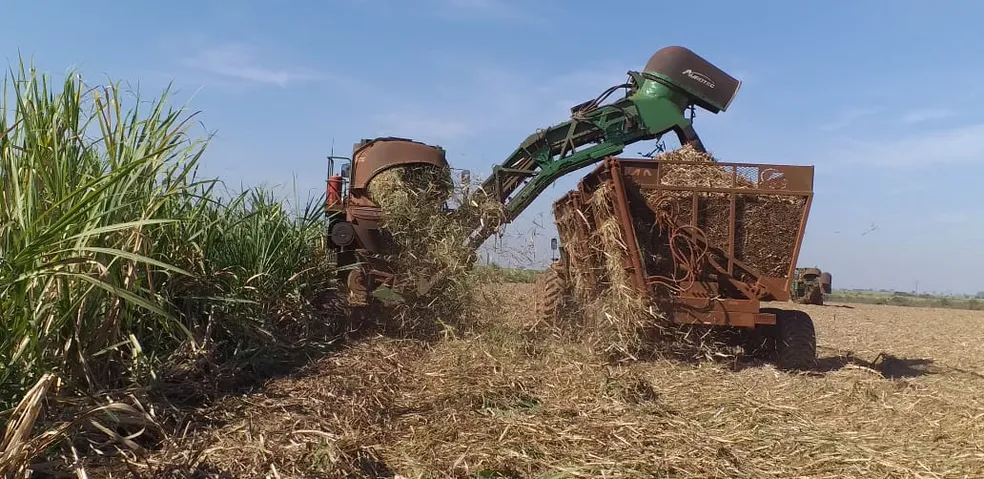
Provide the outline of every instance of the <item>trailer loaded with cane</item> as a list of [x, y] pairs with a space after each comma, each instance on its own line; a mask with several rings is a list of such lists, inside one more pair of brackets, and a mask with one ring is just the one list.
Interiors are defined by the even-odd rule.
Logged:
[[795, 310], [762, 307], [761, 303], [790, 301], [793, 278], [813, 195], [813, 166], [732, 163], [715, 161], [706, 153], [686, 147], [653, 159], [607, 158], [571, 191], [553, 204], [563, 254], [538, 282], [537, 310], [543, 320], [555, 320], [565, 305], [591, 300], [604, 288], [627, 288], [641, 297], [673, 323], [731, 328], [759, 341], [755, 348], [768, 350], [783, 369], [811, 369], [816, 363], [816, 343], [813, 321], [807, 313]]

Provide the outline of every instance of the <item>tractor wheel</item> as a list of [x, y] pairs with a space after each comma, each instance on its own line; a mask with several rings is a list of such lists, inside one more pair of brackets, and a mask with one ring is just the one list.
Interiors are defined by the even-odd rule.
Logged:
[[535, 288], [536, 293], [535, 302], [537, 321], [549, 324], [556, 324], [560, 317], [565, 303], [565, 282], [556, 267], [552, 265], [544, 272], [537, 276]]
[[768, 344], [774, 348], [776, 364], [780, 369], [804, 371], [815, 369], [817, 361], [817, 353], [815, 329], [812, 318], [805, 312], [797, 310], [764, 309], [761, 311], [776, 314], [776, 325], [767, 327]]

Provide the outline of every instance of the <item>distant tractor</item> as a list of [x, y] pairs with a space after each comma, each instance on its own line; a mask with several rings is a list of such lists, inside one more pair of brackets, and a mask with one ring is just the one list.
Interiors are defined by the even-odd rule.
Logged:
[[819, 268], [811, 267], [813, 268], [797, 268], [793, 280], [791, 290], [791, 296], [793, 301], [803, 304], [823, 305], [824, 299], [824, 295], [832, 293], [832, 277], [830, 273], [821, 271]]

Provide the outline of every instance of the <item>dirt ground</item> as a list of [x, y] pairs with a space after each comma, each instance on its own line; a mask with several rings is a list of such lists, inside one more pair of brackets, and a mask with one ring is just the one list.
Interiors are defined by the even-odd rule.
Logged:
[[819, 372], [808, 374], [783, 373], [768, 364], [723, 362], [687, 364], [659, 360], [610, 365], [580, 346], [559, 339], [534, 341], [522, 332], [533, 311], [529, 285], [509, 285], [491, 315], [491, 325], [478, 335], [430, 342], [370, 338], [314, 362], [292, 375], [275, 379], [251, 394], [226, 398], [195, 413], [182, 437], [146, 458], [115, 467], [89, 471], [89, 477], [515, 477], [532, 478], [599, 477], [984, 477], [984, 312], [863, 305], [780, 306], [807, 310], [816, 320], [821, 361]]

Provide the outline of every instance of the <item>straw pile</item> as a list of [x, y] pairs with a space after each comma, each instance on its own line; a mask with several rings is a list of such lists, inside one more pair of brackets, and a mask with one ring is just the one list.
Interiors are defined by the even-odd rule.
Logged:
[[687, 162], [685, 165], [673, 164], [663, 165], [661, 180], [662, 184], [672, 186], [694, 186], [714, 188], [747, 187], [753, 187], [755, 183], [740, 175], [735, 178], [730, 168], [714, 165], [716, 161], [712, 153], [698, 151], [688, 144], [680, 148], [662, 153], [655, 158], [657, 160]]
[[[597, 279], [602, 270], [604, 257], [596, 248], [592, 248], [590, 239], [594, 230], [592, 217], [579, 210], [569, 201], [563, 201], [555, 206], [555, 223], [566, 254], [571, 260], [568, 265], [570, 274], [571, 292], [575, 300], [582, 303], [586, 303], [596, 296], [598, 289]], [[580, 198], [580, 194], [575, 191], [570, 193]]]
[[453, 267], [467, 260], [462, 249], [455, 244], [456, 236], [445, 211], [446, 202], [450, 199], [453, 187], [448, 168], [416, 166], [390, 168], [375, 176], [367, 186], [369, 196], [381, 209], [384, 215], [381, 232], [385, 243], [393, 252], [387, 259], [399, 270], [405, 270], [409, 273], [400, 279], [404, 282], [426, 278], [440, 270]]
[[558, 333], [573, 337], [591, 350], [601, 352], [608, 358], [615, 361], [634, 360], [641, 357], [666, 356], [704, 357], [721, 351], [719, 347], [700, 335], [694, 335], [694, 327], [673, 324], [633, 285], [627, 270], [628, 250], [615, 209], [615, 191], [612, 182], [605, 182], [584, 199], [581, 211], [569, 203], [560, 202], [555, 210], [555, 220], [560, 238], [568, 254], [571, 286], [573, 299], [573, 311], [566, 311], [564, 323], [554, 328]]
[[615, 192], [613, 184], [609, 182], [605, 182], [592, 194], [589, 205], [596, 224], [596, 229], [593, 243], [596, 245], [604, 259], [604, 273], [607, 280], [607, 286], [604, 295], [609, 297], [613, 304], [637, 303], [639, 294], [632, 286], [625, 266], [628, 259], [628, 248], [622, 233], [615, 206]]
[[[406, 301], [390, 310], [396, 313], [402, 328], [416, 329], [423, 319], [434, 322], [450, 321], [452, 316], [460, 317], [460, 305], [474, 286], [467, 274], [473, 262], [475, 252], [463, 246], [477, 224], [495, 222], [501, 218], [501, 204], [480, 192], [463, 199], [464, 189], [456, 187], [451, 179], [450, 169], [428, 165], [415, 165], [388, 169], [375, 176], [368, 185], [368, 195], [382, 209], [381, 235], [390, 252], [384, 257], [395, 274], [394, 290], [403, 295]], [[418, 288], [432, 281], [439, 276], [443, 279], [422, 297], [417, 295]], [[456, 200], [462, 204], [453, 216], [448, 205]], [[431, 312], [429, 316], [420, 314], [420, 309]]]
[[[589, 215], [591, 220], [578, 225], [583, 233], [581, 237], [560, 237], [566, 248], [581, 252], [578, 257], [571, 256], [571, 269], [583, 278], [590, 277], [588, 281], [581, 279], [581, 283], [594, 284], [593, 292], [583, 291], [578, 297], [583, 328], [580, 340], [614, 358], [636, 357], [641, 349], [643, 332], [649, 319], [647, 306], [642, 295], [633, 287], [625, 267], [628, 252], [616, 214], [614, 203], [614, 189], [610, 183], [605, 183], [587, 199], [585, 220]], [[572, 216], [557, 218], [558, 222], [570, 222]], [[586, 229], [586, 223], [591, 225], [591, 229]], [[582, 284], [581, 289], [588, 289]]]

